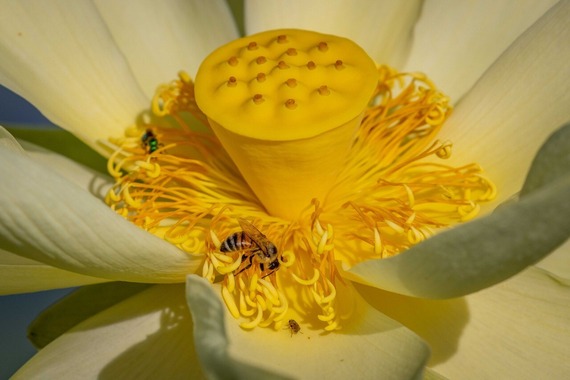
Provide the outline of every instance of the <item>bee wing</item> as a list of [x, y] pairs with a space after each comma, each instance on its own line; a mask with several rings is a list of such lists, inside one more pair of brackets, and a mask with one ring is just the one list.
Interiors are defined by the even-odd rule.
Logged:
[[242, 218], [238, 218], [238, 221], [242, 229], [257, 245], [264, 253], [267, 253], [267, 248], [269, 241], [263, 233], [259, 230], [250, 222]]

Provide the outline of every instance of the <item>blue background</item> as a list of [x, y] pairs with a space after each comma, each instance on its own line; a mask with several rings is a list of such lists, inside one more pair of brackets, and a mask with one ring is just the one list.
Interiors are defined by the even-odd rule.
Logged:
[[[29, 342], [26, 337], [27, 326], [39, 312], [72, 290], [66, 289], [20, 295], [0, 296], [0, 379], [7, 379], [31, 357], [36, 353], [36, 349]], [[20, 97], [0, 85], [0, 125], [4, 126], [11, 123], [42, 124], [42, 128], [53, 128], [40, 112]], [[4, 178], [0, 180], [10, 180]]]

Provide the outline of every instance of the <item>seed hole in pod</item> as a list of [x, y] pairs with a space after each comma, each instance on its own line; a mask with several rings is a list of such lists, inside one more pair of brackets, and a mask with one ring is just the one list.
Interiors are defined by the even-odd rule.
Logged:
[[237, 80], [234, 76], [230, 76], [228, 80], [227, 85], [229, 87], [235, 87], [237, 84]]
[[322, 52], [324, 52], [328, 51], [328, 44], [325, 42], [320, 42], [318, 45], [318, 50]]
[[229, 58], [228, 61], [227, 61], [230, 66], [235, 66], [237, 65], [239, 61], [238, 61], [237, 57], [233, 56]]
[[256, 42], [250, 42], [247, 47], [248, 50], [257, 50], [258, 48], [258, 46]]
[[282, 43], [287, 43], [288, 41], [287, 36], [285, 35], [280, 35], [278, 36], [277, 37], [277, 43], [284, 44]]
[[325, 96], [330, 95], [330, 91], [326, 85], [321, 85], [318, 90], [319, 94]]
[[294, 99], [289, 99], [285, 102], [285, 106], [289, 109], [292, 110], [296, 108], [297, 108], [297, 104]]
[[261, 94], [255, 94], [252, 99], [254, 103], [259, 105], [260, 104], [264, 102], [265, 100]]
[[263, 64], [268, 61], [267, 60], [264, 56], [260, 56], [256, 58], [256, 63], [259, 64]]
[[256, 77], [256, 80], [259, 82], [264, 82], [266, 79], [266, 75], [263, 73], [258, 73]]
[[316, 66], [315, 62], [311, 61], [310, 60], [307, 64], [307, 68], [310, 70], [314, 70], [316, 67]]
[[280, 69], [287, 69], [289, 68], [289, 64], [288, 66], [287, 63], [283, 61], [279, 61], [278, 65], [276, 66]]

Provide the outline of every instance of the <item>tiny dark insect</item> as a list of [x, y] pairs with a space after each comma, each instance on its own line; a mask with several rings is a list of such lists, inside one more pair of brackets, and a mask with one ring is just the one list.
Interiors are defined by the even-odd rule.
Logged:
[[150, 154], [156, 151], [159, 147], [159, 143], [156, 137], [152, 131], [151, 130], [147, 130], [143, 135], [141, 139], [143, 146], [147, 149], [147, 153]]
[[291, 338], [293, 334], [296, 334], [300, 332], [301, 328], [297, 322], [295, 320], [291, 319], [288, 321], [288, 325], [285, 328], [285, 329], [289, 329], [291, 333]]
[[243, 251], [242, 261], [248, 261], [247, 265], [234, 274], [236, 275], [251, 267], [255, 258], [259, 261], [259, 266], [262, 272], [269, 270], [271, 271], [262, 277], [270, 275], [278, 269], [280, 264], [278, 258], [278, 251], [275, 245], [260, 231], [250, 222], [242, 218], [238, 218], [242, 231], [236, 232], [227, 237], [221, 244], [220, 248], [220, 252], [226, 252]]

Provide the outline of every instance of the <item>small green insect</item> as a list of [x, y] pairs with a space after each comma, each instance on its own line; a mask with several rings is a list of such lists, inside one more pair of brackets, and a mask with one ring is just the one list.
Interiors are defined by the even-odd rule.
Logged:
[[159, 147], [159, 143], [155, 135], [154, 134], [151, 130], [147, 130], [143, 135], [141, 139], [143, 146], [147, 148], [147, 154], [151, 154], [156, 151]]

